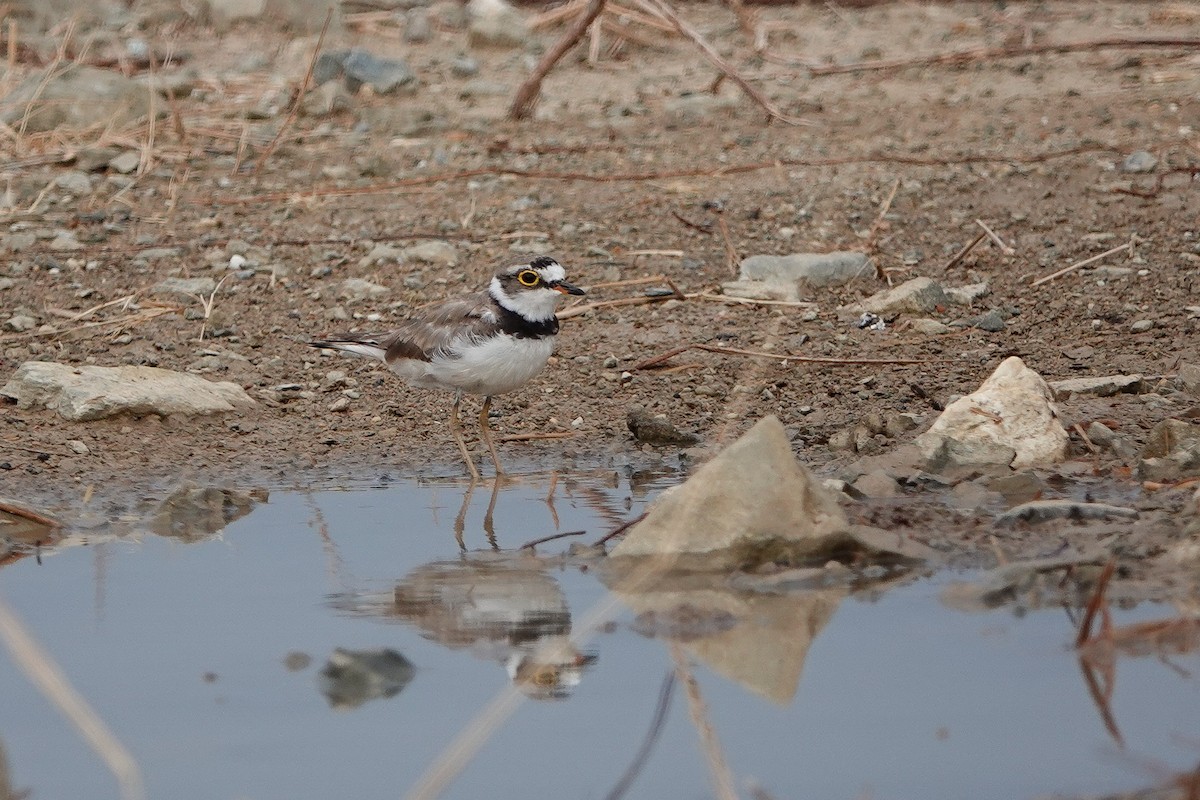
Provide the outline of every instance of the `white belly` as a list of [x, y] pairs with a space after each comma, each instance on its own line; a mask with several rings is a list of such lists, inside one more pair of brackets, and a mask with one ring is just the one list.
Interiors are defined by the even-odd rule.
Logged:
[[508, 336], [500, 336], [464, 350], [458, 358], [436, 358], [430, 362], [406, 360], [391, 364], [391, 369], [405, 381], [420, 387], [462, 390], [467, 393], [482, 395], [498, 395], [520, 388], [543, 369], [554, 349], [554, 337], [544, 337], [540, 339], [519, 339]]

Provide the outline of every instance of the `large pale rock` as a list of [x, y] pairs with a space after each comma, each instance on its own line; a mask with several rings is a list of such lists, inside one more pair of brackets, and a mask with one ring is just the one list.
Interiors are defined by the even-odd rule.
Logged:
[[1040, 375], [1027, 367], [1019, 357], [1010, 357], [1003, 362], [975, 392], [950, 404], [929, 430], [914, 440], [933, 471], [947, 462], [963, 464], [1007, 464], [1015, 468], [1058, 463], [1064, 460], [1069, 438], [1059, 419], [1049, 387]]
[[797, 253], [783, 256], [769, 255], [753, 255], [740, 262], [739, 280], [723, 286], [727, 294], [742, 296], [739, 292], [750, 289], [771, 287], [780, 299], [799, 300], [801, 287], [821, 287], [843, 284], [860, 277], [874, 275], [874, 264], [864, 252], [841, 251], [828, 253]]
[[6, 97], [0, 109], [0, 121], [11, 127], [19, 127], [28, 132], [44, 132], [63, 128], [78, 129], [101, 125], [118, 130], [147, 117], [150, 112], [150, 93], [137, 82], [117, 72], [84, 66], [71, 66], [64, 69], [54, 67], [50, 73], [41, 72], [31, 75]]
[[686, 482], [663, 493], [652, 506], [646, 518], [631, 529], [612, 553], [612, 559], [653, 556], [668, 560], [671, 568], [720, 570], [760, 561], [783, 559], [796, 562], [838, 549], [847, 539], [850, 526], [835, 497], [816, 482], [794, 457], [782, 423], [770, 415], [691, 476]]
[[14, 399], [22, 408], [45, 407], [72, 421], [89, 421], [124, 413], [136, 415], [207, 414], [226, 412], [255, 404], [239, 385], [229, 382], [211, 382], [197, 376], [154, 367], [136, 366], [109, 367], [68, 365], [49, 362], [25, 362], [0, 391], [0, 395]]

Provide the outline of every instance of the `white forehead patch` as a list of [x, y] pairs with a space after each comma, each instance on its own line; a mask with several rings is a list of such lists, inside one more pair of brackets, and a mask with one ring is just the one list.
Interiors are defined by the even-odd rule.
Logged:
[[566, 277], [565, 269], [556, 261], [552, 261], [549, 266], [541, 267], [537, 269], [544, 281], [548, 282], [563, 281]]

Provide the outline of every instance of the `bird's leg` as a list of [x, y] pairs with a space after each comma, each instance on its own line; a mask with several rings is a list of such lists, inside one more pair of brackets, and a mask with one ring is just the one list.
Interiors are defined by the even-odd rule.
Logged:
[[484, 439], [492, 458], [497, 476], [505, 474], [500, 464], [492, 435], [490, 429], [489, 418], [489, 414], [491, 407], [491, 396], [486, 396], [479, 416], [481, 434]]
[[460, 408], [462, 396], [462, 391], [457, 391], [455, 397], [451, 420], [451, 430], [465, 463], [474, 481], [479, 480], [480, 476], [477, 468], [474, 464], [463, 437], [460, 415]]

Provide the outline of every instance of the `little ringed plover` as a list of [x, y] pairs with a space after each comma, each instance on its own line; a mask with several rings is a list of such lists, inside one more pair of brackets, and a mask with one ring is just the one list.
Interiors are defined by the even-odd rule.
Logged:
[[479, 418], [481, 432], [498, 474], [503, 474], [487, 420], [493, 396], [519, 389], [543, 369], [553, 351], [560, 324], [554, 312], [563, 295], [584, 295], [585, 291], [567, 282], [564, 268], [553, 258], [539, 256], [525, 263], [508, 266], [496, 272], [485, 291], [449, 299], [420, 308], [397, 328], [385, 333], [343, 333], [309, 343], [316, 348], [337, 350], [380, 360], [405, 382], [416, 387], [453, 390], [455, 394], [450, 428], [472, 478], [480, 477], [463, 438], [459, 413], [463, 393], [485, 396]]

